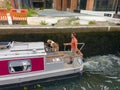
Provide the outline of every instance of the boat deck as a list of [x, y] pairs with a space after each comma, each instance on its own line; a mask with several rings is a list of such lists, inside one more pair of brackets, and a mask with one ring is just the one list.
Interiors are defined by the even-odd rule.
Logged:
[[73, 56], [71, 52], [72, 51], [60, 51], [58, 52], [48, 53], [46, 58], [46, 62], [49, 63], [55, 63], [55, 62], [59, 63], [63, 62], [65, 70], [67, 68], [74, 68], [74, 65], [73, 64], [69, 64], [67, 63], [71, 61], [69, 60], [71, 60]]

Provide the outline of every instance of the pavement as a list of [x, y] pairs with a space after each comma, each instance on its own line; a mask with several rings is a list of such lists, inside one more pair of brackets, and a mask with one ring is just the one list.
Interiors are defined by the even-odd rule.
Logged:
[[[28, 24], [31, 25], [40, 25], [40, 22], [43, 21], [47, 22], [48, 24], [49, 25], [57, 23], [57, 21], [62, 19], [74, 17], [81, 19], [79, 21], [81, 25], [88, 25], [89, 23], [89, 21], [97, 21], [104, 22], [108, 21], [106, 22], [120, 23], [120, 19], [118, 19], [112, 18], [114, 13], [115, 12], [109, 12], [93, 11], [81, 10], [81, 12], [77, 13], [66, 11], [59, 11], [52, 9], [46, 9], [38, 11], [38, 17], [28, 17]], [[110, 14], [110, 16], [104, 16], [104, 14]]]
[[[40, 23], [44, 21], [49, 25], [55, 24], [56, 23], [60, 20], [63, 20], [67, 18], [73, 18], [71, 17], [79, 18], [80, 25], [89, 25], [89, 21], [93, 21], [104, 22], [111, 22], [117, 24], [115, 23], [120, 23], [120, 19], [114, 18], [113, 17], [114, 12], [109, 11], [111, 12], [96, 11], [92, 11], [82, 10], [80, 12], [74, 13], [76, 12], [64, 11], [59, 11], [52, 9], [46, 9], [38, 11], [38, 16], [28, 17], [27, 16], [27, 21], [28, 25], [40, 25]], [[10, 20], [10, 16], [8, 13], [8, 21], [9, 25], [12, 25], [11, 18]], [[110, 13], [110, 16], [104, 16], [104, 14], [108, 14], [109, 15]]]
[[43, 16], [50, 17], [48, 16], [57, 17], [69, 17], [80, 16], [82, 14], [78, 13], [74, 13], [67, 11], [60, 11], [52, 9], [44, 9], [46, 10], [42, 10], [38, 12], [38, 16], [42, 17]]

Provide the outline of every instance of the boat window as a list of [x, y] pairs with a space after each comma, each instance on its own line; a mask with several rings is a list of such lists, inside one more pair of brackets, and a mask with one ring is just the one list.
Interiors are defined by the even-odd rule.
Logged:
[[9, 73], [11, 73], [24, 72], [31, 71], [32, 66], [31, 65], [31, 61], [29, 60], [18, 60], [16, 61], [10, 61], [9, 64]]
[[10, 47], [11, 42], [0, 42], [0, 49], [5, 49]]

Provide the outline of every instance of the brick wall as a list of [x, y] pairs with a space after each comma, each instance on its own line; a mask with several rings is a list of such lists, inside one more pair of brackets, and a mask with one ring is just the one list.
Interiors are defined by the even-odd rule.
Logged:
[[70, 11], [73, 12], [76, 8], [77, 10], [77, 1], [79, 0], [71, 0], [71, 1]]
[[58, 10], [62, 10], [62, 0], [56, 0], [52, 1], [54, 2], [54, 9]]
[[62, 11], [66, 11], [67, 10], [68, 0], [62, 0]]
[[87, 0], [86, 10], [91, 10], [92, 11], [93, 10], [94, 0]]
[[[70, 7], [70, 11], [73, 12], [77, 7], [77, 0], [55, 0], [53, 1], [54, 5], [54, 9], [59, 10], [66, 11], [68, 7]], [[70, 4], [70, 5], [69, 6], [69, 4]]]

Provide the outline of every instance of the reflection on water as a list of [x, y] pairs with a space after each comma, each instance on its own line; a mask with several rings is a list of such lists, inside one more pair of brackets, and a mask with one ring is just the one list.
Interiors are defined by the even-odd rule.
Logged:
[[103, 56], [98, 56], [87, 58], [86, 57], [86, 62], [84, 64], [84, 72], [82, 78], [77, 77], [75, 78], [63, 80], [57, 81], [46, 83], [41, 83], [33, 84], [29, 86], [27, 86], [16, 88], [8, 89], [11, 90], [120, 90], [120, 57], [113, 55], [105, 55]]

